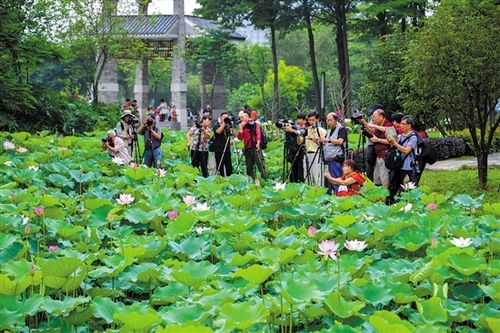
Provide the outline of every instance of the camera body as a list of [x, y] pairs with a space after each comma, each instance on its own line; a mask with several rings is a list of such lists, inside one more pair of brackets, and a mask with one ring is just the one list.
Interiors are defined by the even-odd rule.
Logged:
[[139, 119], [135, 118], [137, 117], [132, 116], [128, 116], [126, 120], [127, 124], [134, 126], [139, 123]]
[[150, 118], [149, 117], [146, 121], [146, 126], [148, 127], [152, 127], [154, 124], [154, 120]]
[[111, 138], [107, 137], [101, 139], [102, 143], [107, 143], [112, 147], [114, 147], [114, 143]]
[[276, 127], [280, 129], [285, 128], [283, 127], [291, 126], [292, 123], [289, 120], [285, 119], [279, 119], [275, 124]]
[[366, 130], [364, 128], [361, 133], [364, 136], [369, 139], [373, 137], [374, 135]]
[[231, 127], [233, 126], [233, 122], [232, 121], [229, 117], [229, 116], [225, 118], [224, 117], [224, 122], [225, 124], [230, 126]]
[[357, 113], [354, 113], [351, 117], [352, 122], [355, 124], [360, 124], [360, 120], [363, 119], [364, 119], [364, 115], [360, 112], [355, 112]]
[[255, 123], [256, 125], [255, 121], [252, 120], [248, 122], [245, 126], [245, 128], [252, 130], [255, 128]]

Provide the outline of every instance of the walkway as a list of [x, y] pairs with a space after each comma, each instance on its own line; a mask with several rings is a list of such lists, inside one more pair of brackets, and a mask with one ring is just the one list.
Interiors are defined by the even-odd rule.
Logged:
[[[460, 158], [441, 161], [438, 161], [432, 165], [426, 165], [425, 170], [459, 170], [462, 166], [477, 167], [477, 160], [474, 156], [469, 158], [465, 159]], [[500, 166], [500, 152], [498, 153], [490, 154], [488, 158], [488, 166]]]

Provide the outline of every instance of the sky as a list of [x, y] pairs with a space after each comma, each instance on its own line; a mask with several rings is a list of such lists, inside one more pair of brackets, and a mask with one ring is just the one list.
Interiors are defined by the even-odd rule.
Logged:
[[[149, 14], [173, 14], [173, 0], [153, 0], [149, 6]], [[195, 0], [184, 0], [185, 6], [185, 14], [191, 15], [194, 9], [199, 7]]]

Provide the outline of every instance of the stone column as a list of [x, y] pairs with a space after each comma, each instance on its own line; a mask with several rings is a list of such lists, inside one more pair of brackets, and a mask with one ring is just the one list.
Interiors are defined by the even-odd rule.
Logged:
[[149, 100], [148, 71], [148, 60], [149, 59], [145, 58], [136, 65], [136, 73], [134, 89], [134, 99], [137, 100], [139, 106], [139, 110], [140, 120], [144, 119], [145, 114], [147, 113]]
[[184, 12], [184, 0], [174, 0], [174, 15], [178, 15], [178, 37], [175, 43], [177, 47], [173, 54], [172, 65], [171, 97], [172, 102], [176, 107], [177, 111], [179, 114], [179, 119], [181, 130], [187, 129], [187, 94], [186, 71], [186, 65], [183, 53], [185, 50], [186, 34], [186, 30]]
[[102, 66], [104, 67], [98, 84], [98, 100], [103, 103], [110, 104], [118, 104], [118, 95], [119, 87], [117, 77], [117, 67], [116, 62], [114, 58], [109, 58], [103, 66], [101, 61], [97, 66], [98, 71]]
[[[207, 62], [203, 64], [201, 76], [201, 85], [200, 89], [201, 101], [201, 106], [203, 110], [207, 102], [210, 102], [213, 112], [213, 118], [216, 119], [220, 116], [221, 113], [226, 111], [226, 103], [225, 84], [223, 75], [220, 73], [216, 73], [216, 66], [215, 62]], [[213, 88], [213, 99], [214, 100], [210, 101], [210, 93]], [[203, 86], [209, 85], [211, 87], [205, 92]]]

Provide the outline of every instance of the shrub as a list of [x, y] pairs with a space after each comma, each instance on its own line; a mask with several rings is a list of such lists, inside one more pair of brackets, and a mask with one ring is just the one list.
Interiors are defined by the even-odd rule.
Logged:
[[[454, 137], [463, 139], [470, 147], [473, 151], [474, 145], [469, 129], [465, 129], [461, 131], [456, 131], [452, 133], [453, 138]], [[490, 153], [500, 152], [500, 128], [495, 131], [495, 132], [492, 143], [490, 147], [489, 153], [492, 154]], [[479, 129], [476, 130], [478, 138], [480, 137]], [[487, 131], [486, 137], [490, 136], [489, 135], [489, 131]]]

